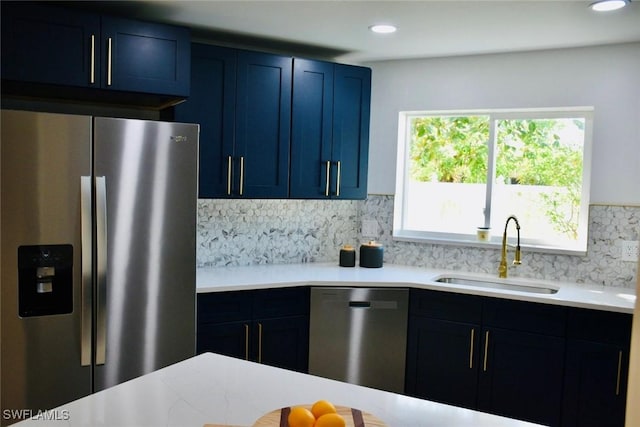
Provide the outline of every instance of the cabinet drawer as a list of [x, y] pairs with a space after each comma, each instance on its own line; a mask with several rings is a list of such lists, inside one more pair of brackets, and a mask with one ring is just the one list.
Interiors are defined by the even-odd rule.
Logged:
[[629, 346], [631, 332], [632, 318], [631, 314], [620, 313], [576, 308], [570, 308], [568, 311], [568, 316], [567, 337], [572, 338], [606, 343], [617, 344], [623, 346]]
[[477, 296], [460, 294], [438, 291], [412, 289], [410, 295], [410, 314], [444, 320], [479, 324], [481, 320], [482, 310], [482, 298]]
[[251, 295], [249, 291], [238, 291], [236, 292], [218, 292], [202, 294], [198, 294], [197, 305], [197, 309], [198, 323], [217, 323], [239, 321], [251, 321]]
[[309, 289], [306, 287], [294, 287], [292, 288], [268, 289], [254, 291], [253, 298], [253, 318], [283, 317], [288, 316], [305, 315], [309, 315]]
[[565, 335], [566, 323], [566, 310], [564, 307], [520, 301], [506, 300], [502, 299], [486, 298], [483, 307], [483, 323], [485, 326], [557, 336], [561, 337]]

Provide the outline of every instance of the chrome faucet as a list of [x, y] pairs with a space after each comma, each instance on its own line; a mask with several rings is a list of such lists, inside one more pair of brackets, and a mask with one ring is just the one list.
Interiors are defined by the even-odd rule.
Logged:
[[513, 214], [507, 218], [505, 225], [502, 241], [501, 259], [499, 267], [498, 272], [500, 278], [507, 278], [508, 267], [507, 266], [507, 228], [510, 221], [513, 219], [516, 225], [517, 235], [517, 242], [515, 250], [515, 254], [513, 262], [513, 265], [520, 265], [521, 263], [520, 233], [520, 226], [517, 218]]

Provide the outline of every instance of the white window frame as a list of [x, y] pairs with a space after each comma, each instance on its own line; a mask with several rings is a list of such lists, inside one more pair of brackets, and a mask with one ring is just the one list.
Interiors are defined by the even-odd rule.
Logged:
[[[574, 245], [554, 246], [530, 239], [521, 239], [521, 247], [534, 252], [579, 255], [585, 255], [587, 251], [592, 153], [593, 119], [594, 111], [593, 107], [563, 107], [559, 108], [462, 110], [412, 111], [403, 111], [399, 113], [398, 130], [398, 146], [396, 176], [396, 188], [394, 205], [393, 240], [463, 246], [500, 248], [504, 229], [492, 231], [490, 242], [479, 242], [474, 230], [467, 234], [447, 233], [405, 229], [405, 213], [407, 209], [407, 197], [405, 193], [408, 177], [410, 131], [409, 122], [413, 117], [436, 116], [461, 116], [484, 115], [489, 116], [491, 122], [489, 140], [488, 176], [493, 178], [494, 158], [494, 120], [511, 119], [534, 119], [580, 117], [585, 119], [585, 133], [583, 153], [582, 189], [578, 233], [579, 237]], [[485, 218], [490, 216], [493, 179], [487, 179]], [[509, 230], [509, 238], [516, 233]]]

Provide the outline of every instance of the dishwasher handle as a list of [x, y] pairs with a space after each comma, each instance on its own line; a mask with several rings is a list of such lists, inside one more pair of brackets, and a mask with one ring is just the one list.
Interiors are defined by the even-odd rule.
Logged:
[[372, 306], [371, 305], [370, 301], [349, 301], [349, 307], [354, 308], [369, 308]]

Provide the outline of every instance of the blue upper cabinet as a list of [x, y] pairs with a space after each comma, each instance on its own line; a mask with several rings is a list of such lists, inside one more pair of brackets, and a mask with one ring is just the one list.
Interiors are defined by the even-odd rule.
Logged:
[[192, 44], [192, 94], [187, 101], [175, 107], [175, 120], [199, 123], [201, 127], [200, 141], [199, 186], [199, 198], [288, 198], [292, 61], [290, 57], [244, 51], [201, 44]]
[[78, 86], [89, 86], [92, 77], [97, 82], [99, 78], [95, 73], [95, 65], [100, 59], [100, 17], [94, 14], [45, 6], [34, 6], [28, 3], [12, 3], [2, 2], [2, 78], [9, 80]]
[[290, 196], [294, 198], [315, 198], [366, 199], [367, 185], [371, 75], [371, 69], [296, 58], [294, 64], [292, 127], [291, 187]]
[[233, 187], [234, 137], [236, 94], [236, 79], [237, 51], [233, 49], [193, 43], [191, 65], [191, 94], [188, 100], [175, 107], [175, 120], [182, 122], [200, 123], [199, 154], [199, 198], [229, 197], [237, 190]]
[[[46, 97], [50, 92], [80, 98], [82, 93], [77, 90], [90, 88], [108, 91], [133, 92], [142, 94], [167, 95], [184, 98], [189, 95], [190, 81], [190, 30], [186, 28], [109, 17], [77, 10], [25, 2], [20, 3], [2, 2], [2, 78], [4, 82], [32, 83], [47, 85], [38, 87], [36, 93]], [[71, 87], [75, 89], [65, 94], [65, 87]], [[22, 85], [21, 90], [30, 89]]]
[[371, 92], [371, 70], [367, 68], [344, 65], [336, 65], [335, 72], [332, 158], [337, 162], [337, 169], [335, 177], [336, 185], [336, 193], [339, 198], [352, 199], [365, 199], [367, 194], [367, 182], [370, 114]]
[[327, 198], [331, 196], [330, 180], [332, 164], [331, 152], [332, 140], [334, 70], [333, 63], [294, 58], [291, 160], [290, 195], [294, 198]]
[[190, 31], [186, 28], [108, 17], [102, 17], [102, 49], [103, 66], [101, 67], [102, 87], [123, 91], [188, 96], [190, 87]]
[[238, 171], [237, 196], [250, 198], [288, 198], [292, 79], [292, 58], [264, 53], [238, 51], [238, 58], [236, 124], [236, 156]]

